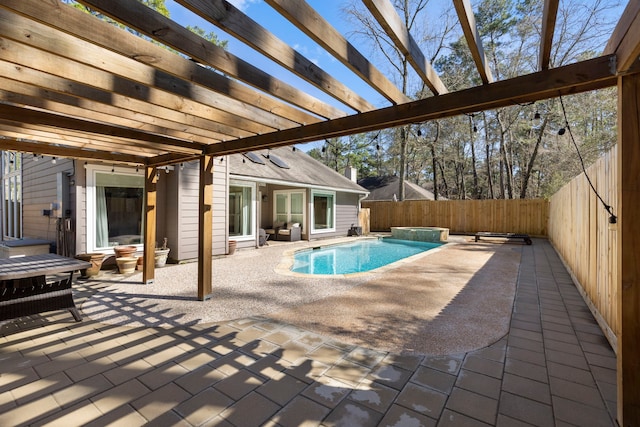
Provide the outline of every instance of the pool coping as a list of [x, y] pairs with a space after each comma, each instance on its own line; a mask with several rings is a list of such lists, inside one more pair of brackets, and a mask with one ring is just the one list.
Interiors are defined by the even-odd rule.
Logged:
[[[444, 248], [459, 244], [461, 242], [454, 238], [454, 240], [449, 240], [437, 247], [410, 256], [385, 265], [369, 271], [343, 274], [315, 274], [294, 272], [290, 270], [294, 263], [294, 257], [296, 252], [318, 247], [322, 248], [327, 247], [341, 245], [345, 244], [345, 241], [328, 243], [324, 245], [320, 244], [302, 248], [297, 248], [284, 251], [281, 259], [278, 265], [274, 268], [274, 272], [281, 275], [297, 277], [309, 277], [326, 279], [345, 278], [354, 278], [366, 276], [372, 276], [389, 271], [433, 253], [437, 253]], [[377, 239], [390, 236], [384, 235], [377, 235], [373, 236], [360, 236], [355, 239]]]

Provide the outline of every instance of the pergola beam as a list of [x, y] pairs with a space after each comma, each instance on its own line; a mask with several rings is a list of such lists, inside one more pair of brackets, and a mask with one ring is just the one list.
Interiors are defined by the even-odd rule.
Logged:
[[375, 106], [344, 84], [333, 77], [317, 66], [310, 60], [287, 44], [225, 0], [176, 0], [176, 2], [187, 8], [209, 22], [242, 41], [246, 44], [326, 93], [358, 112], [375, 110]]
[[[269, 74], [218, 46], [211, 43], [139, 2], [135, 3], [125, 0], [82, 0], [81, 2], [123, 24], [135, 29], [159, 42], [178, 50], [198, 63], [213, 67], [253, 87], [320, 117], [329, 118], [343, 117], [346, 113], [320, 100]], [[269, 99], [259, 92], [255, 92], [254, 97], [254, 102], [268, 110], [272, 108], [268, 106]], [[231, 89], [237, 87], [232, 80], [228, 80]], [[8, 0], [14, 2], [21, 0]], [[107, 35], [104, 40], [109, 40]]]
[[493, 83], [494, 79], [483, 48], [482, 41], [479, 36], [474, 14], [469, 0], [454, 0], [453, 2], [459, 18], [460, 23], [473, 59], [475, 63], [481, 78], [484, 84]]
[[41, 155], [52, 156], [64, 158], [71, 158], [81, 160], [105, 161], [110, 163], [143, 164], [147, 161], [144, 157], [128, 155], [116, 153], [106, 153], [93, 150], [71, 148], [67, 146], [44, 144], [33, 141], [21, 139], [10, 139], [0, 138], [0, 150], [8, 150]]
[[558, 8], [559, 0], [545, 0], [544, 4], [542, 24], [542, 29], [539, 56], [539, 70], [545, 70], [549, 68], [552, 45]]
[[398, 104], [410, 101], [408, 97], [404, 94], [385, 76], [372, 64], [328, 22], [305, 1], [295, 0], [266, 0], [264, 1], [295, 25], [299, 29], [330, 53], [343, 64], [365, 81], [393, 104]]
[[634, 67], [634, 63], [637, 65], [640, 52], [640, 0], [630, 0], [627, 5], [621, 17], [604, 50], [604, 54], [611, 54], [615, 53], [617, 56], [616, 70], [621, 73], [627, 72], [629, 69]]
[[215, 155], [222, 155], [259, 149], [307, 142], [357, 133], [368, 132], [407, 124], [420, 122], [502, 107], [511, 106], [566, 95], [615, 86], [617, 77], [611, 68], [615, 56], [605, 56], [590, 60], [476, 87], [456, 92], [380, 109], [375, 111], [268, 134], [214, 144], [206, 147], [205, 153]]
[[164, 146], [172, 147], [172, 151], [194, 154], [201, 152], [205, 147], [202, 145], [138, 131], [126, 128], [121, 128], [100, 123], [96, 123], [69, 117], [57, 115], [40, 111], [32, 110], [4, 104], [0, 104], [0, 121], [7, 120], [11, 122], [16, 121], [33, 124], [47, 126], [52, 129], [59, 128], [101, 135], [105, 135], [130, 141], [135, 148], [137, 141], [145, 141]]

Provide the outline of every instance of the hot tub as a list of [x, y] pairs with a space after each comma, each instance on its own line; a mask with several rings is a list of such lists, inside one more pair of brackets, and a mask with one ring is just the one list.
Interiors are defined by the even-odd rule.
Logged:
[[430, 242], [446, 242], [448, 238], [449, 230], [448, 228], [434, 227], [391, 227], [392, 238], [403, 240]]

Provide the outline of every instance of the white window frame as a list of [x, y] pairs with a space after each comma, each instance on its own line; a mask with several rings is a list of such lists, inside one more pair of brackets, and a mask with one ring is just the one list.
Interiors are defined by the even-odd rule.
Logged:
[[[230, 196], [230, 187], [233, 186], [249, 188], [251, 189], [250, 203], [251, 209], [251, 219], [250, 217], [251, 234], [249, 234], [238, 236], [234, 236], [228, 235], [229, 239], [240, 241], [244, 241], [255, 240], [256, 236], [257, 210], [257, 194], [256, 183], [252, 182], [236, 180], [230, 180], [227, 198]], [[229, 215], [229, 211], [227, 211], [227, 218]], [[227, 206], [230, 207], [230, 204]], [[227, 231], [228, 234], [228, 228]]]
[[[335, 233], [336, 229], [337, 207], [337, 196], [335, 191], [323, 190], [311, 190], [311, 233], [315, 234], [330, 233]], [[315, 217], [315, 211], [314, 200], [316, 196], [323, 196], [332, 197], [333, 202], [332, 211], [332, 228], [326, 228], [316, 229], [315, 226], [316, 222]]]
[[[85, 201], [86, 213], [85, 217], [86, 231], [86, 240], [87, 252], [94, 252], [113, 253], [113, 247], [97, 247], [95, 238], [96, 232], [95, 220], [96, 216], [95, 208], [96, 204], [96, 194], [95, 190], [96, 180], [96, 173], [114, 173], [119, 175], [144, 176], [143, 172], [101, 165], [85, 165], [86, 173], [86, 190]], [[144, 246], [143, 242], [138, 244], [127, 244], [127, 246], [135, 246], [141, 251]], [[144, 185], [143, 188], [143, 198], [144, 196]], [[141, 232], [144, 233], [144, 226]], [[143, 210], [145, 205], [143, 201]]]
[[[2, 151], [2, 190], [2, 195], [3, 205], [2, 209], [3, 213], [2, 223], [3, 237], [9, 239], [18, 239], [22, 237], [22, 210], [23, 206], [22, 187], [22, 153], [11, 151]], [[13, 164], [13, 168], [7, 165]], [[7, 232], [10, 230], [14, 231], [11, 233]], [[11, 163], [11, 158], [13, 158], [13, 163]]]
[[291, 194], [302, 194], [302, 204], [303, 208], [302, 215], [302, 220], [300, 223], [303, 231], [306, 230], [306, 208], [307, 210], [306, 202], [306, 198], [307, 192], [303, 189], [290, 189], [286, 190], [273, 190], [273, 221], [276, 222], [277, 220], [277, 194], [283, 194], [287, 196], [287, 226], [297, 221], [291, 220]]

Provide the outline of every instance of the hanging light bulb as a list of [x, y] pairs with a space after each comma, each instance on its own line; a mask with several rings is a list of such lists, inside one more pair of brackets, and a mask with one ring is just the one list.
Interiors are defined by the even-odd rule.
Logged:
[[112, 168], [111, 173], [113, 174], [115, 171], [115, 165], [113, 165]]
[[33, 156], [33, 161], [36, 162], [40, 159], [38, 157], [37, 154], [34, 153]]
[[294, 145], [292, 148], [293, 153], [294, 152], [296, 151], [296, 147]]
[[477, 126], [474, 124], [473, 128], [473, 132], [476, 133], [478, 132]]
[[534, 115], [534, 119], [536, 119], [537, 120], [541, 118], [541, 116], [539, 112], [537, 110]]
[[52, 158], [51, 163], [54, 164], [58, 163], [57, 162], [57, 160], [55, 156], [53, 157]]
[[422, 136], [422, 132], [420, 128], [418, 128], [417, 132], [417, 136], [420, 136], [418, 137]]
[[180, 170], [184, 170], [184, 163], [180, 163]]
[[140, 166], [136, 165], [136, 173], [140, 172], [139, 171], [139, 167]]
[[558, 135], [562, 136], [563, 135], [565, 134], [566, 130], [564, 127], [562, 129], [561, 127], [558, 131]]
[[376, 144], [376, 150], [379, 151], [380, 151], [380, 145], [378, 144]]

